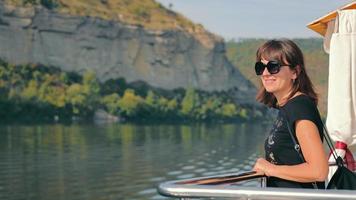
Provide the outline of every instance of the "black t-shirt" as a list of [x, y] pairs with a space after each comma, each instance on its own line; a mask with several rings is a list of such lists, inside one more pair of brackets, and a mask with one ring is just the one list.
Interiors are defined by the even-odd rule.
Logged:
[[[321, 139], [323, 139], [323, 125], [321, 120], [320, 115], [315, 104], [310, 97], [304, 95], [300, 95], [291, 99], [283, 106], [279, 110], [278, 115], [275, 121], [268, 137], [265, 142], [265, 156], [266, 160], [274, 164], [279, 165], [294, 165], [303, 163], [300, 156], [294, 147], [294, 144], [287, 127], [286, 120], [288, 120], [289, 125], [297, 142], [297, 138], [295, 134], [295, 125], [296, 121], [301, 120], [309, 120], [313, 122], [318, 128]], [[286, 180], [275, 177], [267, 177], [267, 186], [270, 187], [304, 188], [313, 188], [313, 185], [310, 183], [302, 183], [291, 181]], [[318, 188], [325, 188], [324, 182], [317, 182]]]

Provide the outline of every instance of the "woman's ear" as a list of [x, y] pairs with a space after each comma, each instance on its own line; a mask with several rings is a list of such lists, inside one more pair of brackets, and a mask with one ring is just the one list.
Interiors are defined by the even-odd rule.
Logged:
[[296, 79], [297, 79], [298, 75], [299, 76], [301, 69], [299, 65], [296, 65], [295, 69], [292, 71], [294, 71], [293, 74], [293, 78]]

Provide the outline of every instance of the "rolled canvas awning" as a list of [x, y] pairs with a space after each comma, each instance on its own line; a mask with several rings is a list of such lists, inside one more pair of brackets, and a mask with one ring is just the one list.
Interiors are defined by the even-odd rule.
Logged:
[[[329, 66], [328, 89], [328, 102], [326, 126], [332, 139], [336, 142], [336, 152], [348, 162], [348, 167], [353, 170], [356, 170], [356, 166], [351, 152], [347, 147], [356, 144], [356, 1], [354, 1], [308, 24], [309, 28], [324, 36], [324, 50], [329, 53]], [[336, 169], [329, 169], [330, 176]], [[335, 161], [332, 157], [328, 161]]]
[[337, 11], [339, 10], [356, 9], [356, 1], [354, 1], [337, 9], [337, 10], [331, 12], [308, 24], [307, 27], [318, 33], [323, 36], [325, 36], [327, 30], [328, 24], [330, 21], [335, 19], [337, 15]]
[[340, 141], [348, 145], [348, 146], [356, 144], [356, 9], [344, 10], [338, 11], [338, 15], [335, 21], [334, 31], [333, 31], [330, 42], [329, 65], [328, 97], [327, 117], [326, 124], [332, 138], [336, 141]]

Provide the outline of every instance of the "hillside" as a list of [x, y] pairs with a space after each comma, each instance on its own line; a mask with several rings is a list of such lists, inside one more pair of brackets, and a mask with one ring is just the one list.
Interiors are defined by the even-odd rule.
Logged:
[[227, 60], [224, 40], [206, 31], [200, 25], [195, 25], [180, 15], [169, 10], [152, 0], [135, 1], [119, 0], [90, 0], [86, 1], [82, 0], [71, 1], [67, 0], [7, 0], [0, 2], [0, 42], [0, 58], [6, 62], [15, 65], [38, 64], [57, 67], [65, 72], [74, 72], [82, 74], [86, 71], [93, 71], [100, 82], [124, 78], [128, 83], [143, 82], [155, 88], [170, 90], [181, 88], [193, 88], [206, 91], [231, 91], [231, 95], [240, 104], [256, 104], [253, 100], [256, 91], [252, 84]]
[[[311, 38], [309, 39], [293, 39], [299, 46], [303, 52], [305, 57], [306, 67], [309, 75], [313, 82], [318, 94], [319, 94], [320, 100], [319, 106], [322, 113], [324, 116], [326, 112], [327, 102], [326, 104], [327, 96], [328, 72], [328, 55], [323, 51], [322, 47], [323, 43], [322, 39], [316, 38]], [[244, 76], [248, 79], [257, 87], [259, 87], [259, 80], [254, 71], [255, 55], [257, 48], [266, 40], [260, 39], [245, 39], [237, 42], [235, 41], [228, 41], [226, 45], [227, 49], [227, 55], [229, 59], [241, 72]]]
[[59, 11], [63, 13], [67, 13], [73, 15], [98, 17], [107, 20], [118, 20], [130, 24], [141, 25], [147, 28], [158, 29], [171, 29], [181, 27], [187, 29], [194, 29], [195, 26], [192, 22], [181, 15], [170, 11], [159, 4], [152, 0], [74, 0], [46, 0], [47, 4], [42, 0], [5, 0], [5, 2], [10, 3], [17, 6], [46, 5], [49, 7]]
[[220, 40], [222, 39], [206, 31], [201, 24], [195, 24], [190, 20], [178, 13], [172, 11], [166, 8], [159, 3], [152, 0], [3, 0], [8, 4], [16, 6], [27, 6], [40, 5], [57, 11], [61, 13], [76, 16], [86, 16], [95, 17], [106, 20], [112, 20], [131, 25], [140, 26], [144, 27], [145, 29], [158, 30], [182, 30], [195, 36], [200, 41], [207, 46], [211, 46], [213, 42], [212, 38]]

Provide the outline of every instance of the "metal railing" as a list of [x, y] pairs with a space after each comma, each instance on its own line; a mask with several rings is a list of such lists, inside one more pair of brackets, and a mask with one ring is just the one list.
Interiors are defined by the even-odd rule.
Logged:
[[[264, 176], [255, 172], [244, 172], [246, 173], [234, 174], [227, 174], [216, 176], [205, 177], [165, 182], [159, 185], [157, 189], [160, 194], [165, 196], [185, 199], [192, 198], [221, 198], [225, 199], [229, 198], [238, 199], [246, 199], [250, 200], [255, 199], [259, 199], [264, 200], [269, 199], [288, 200], [311, 199], [315, 200], [324, 199], [336, 200], [343, 199], [356, 199], [356, 191], [350, 190], [325, 190], [321, 189], [317, 190], [313, 189], [301, 189], [279, 188], [272, 188], [264, 187], [265, 183], [265, 179]], [[256, 180], [256, 179], [260, 181], [262, 187], [249, 187], [238, 185], [239, 182], [252, 180]]]

